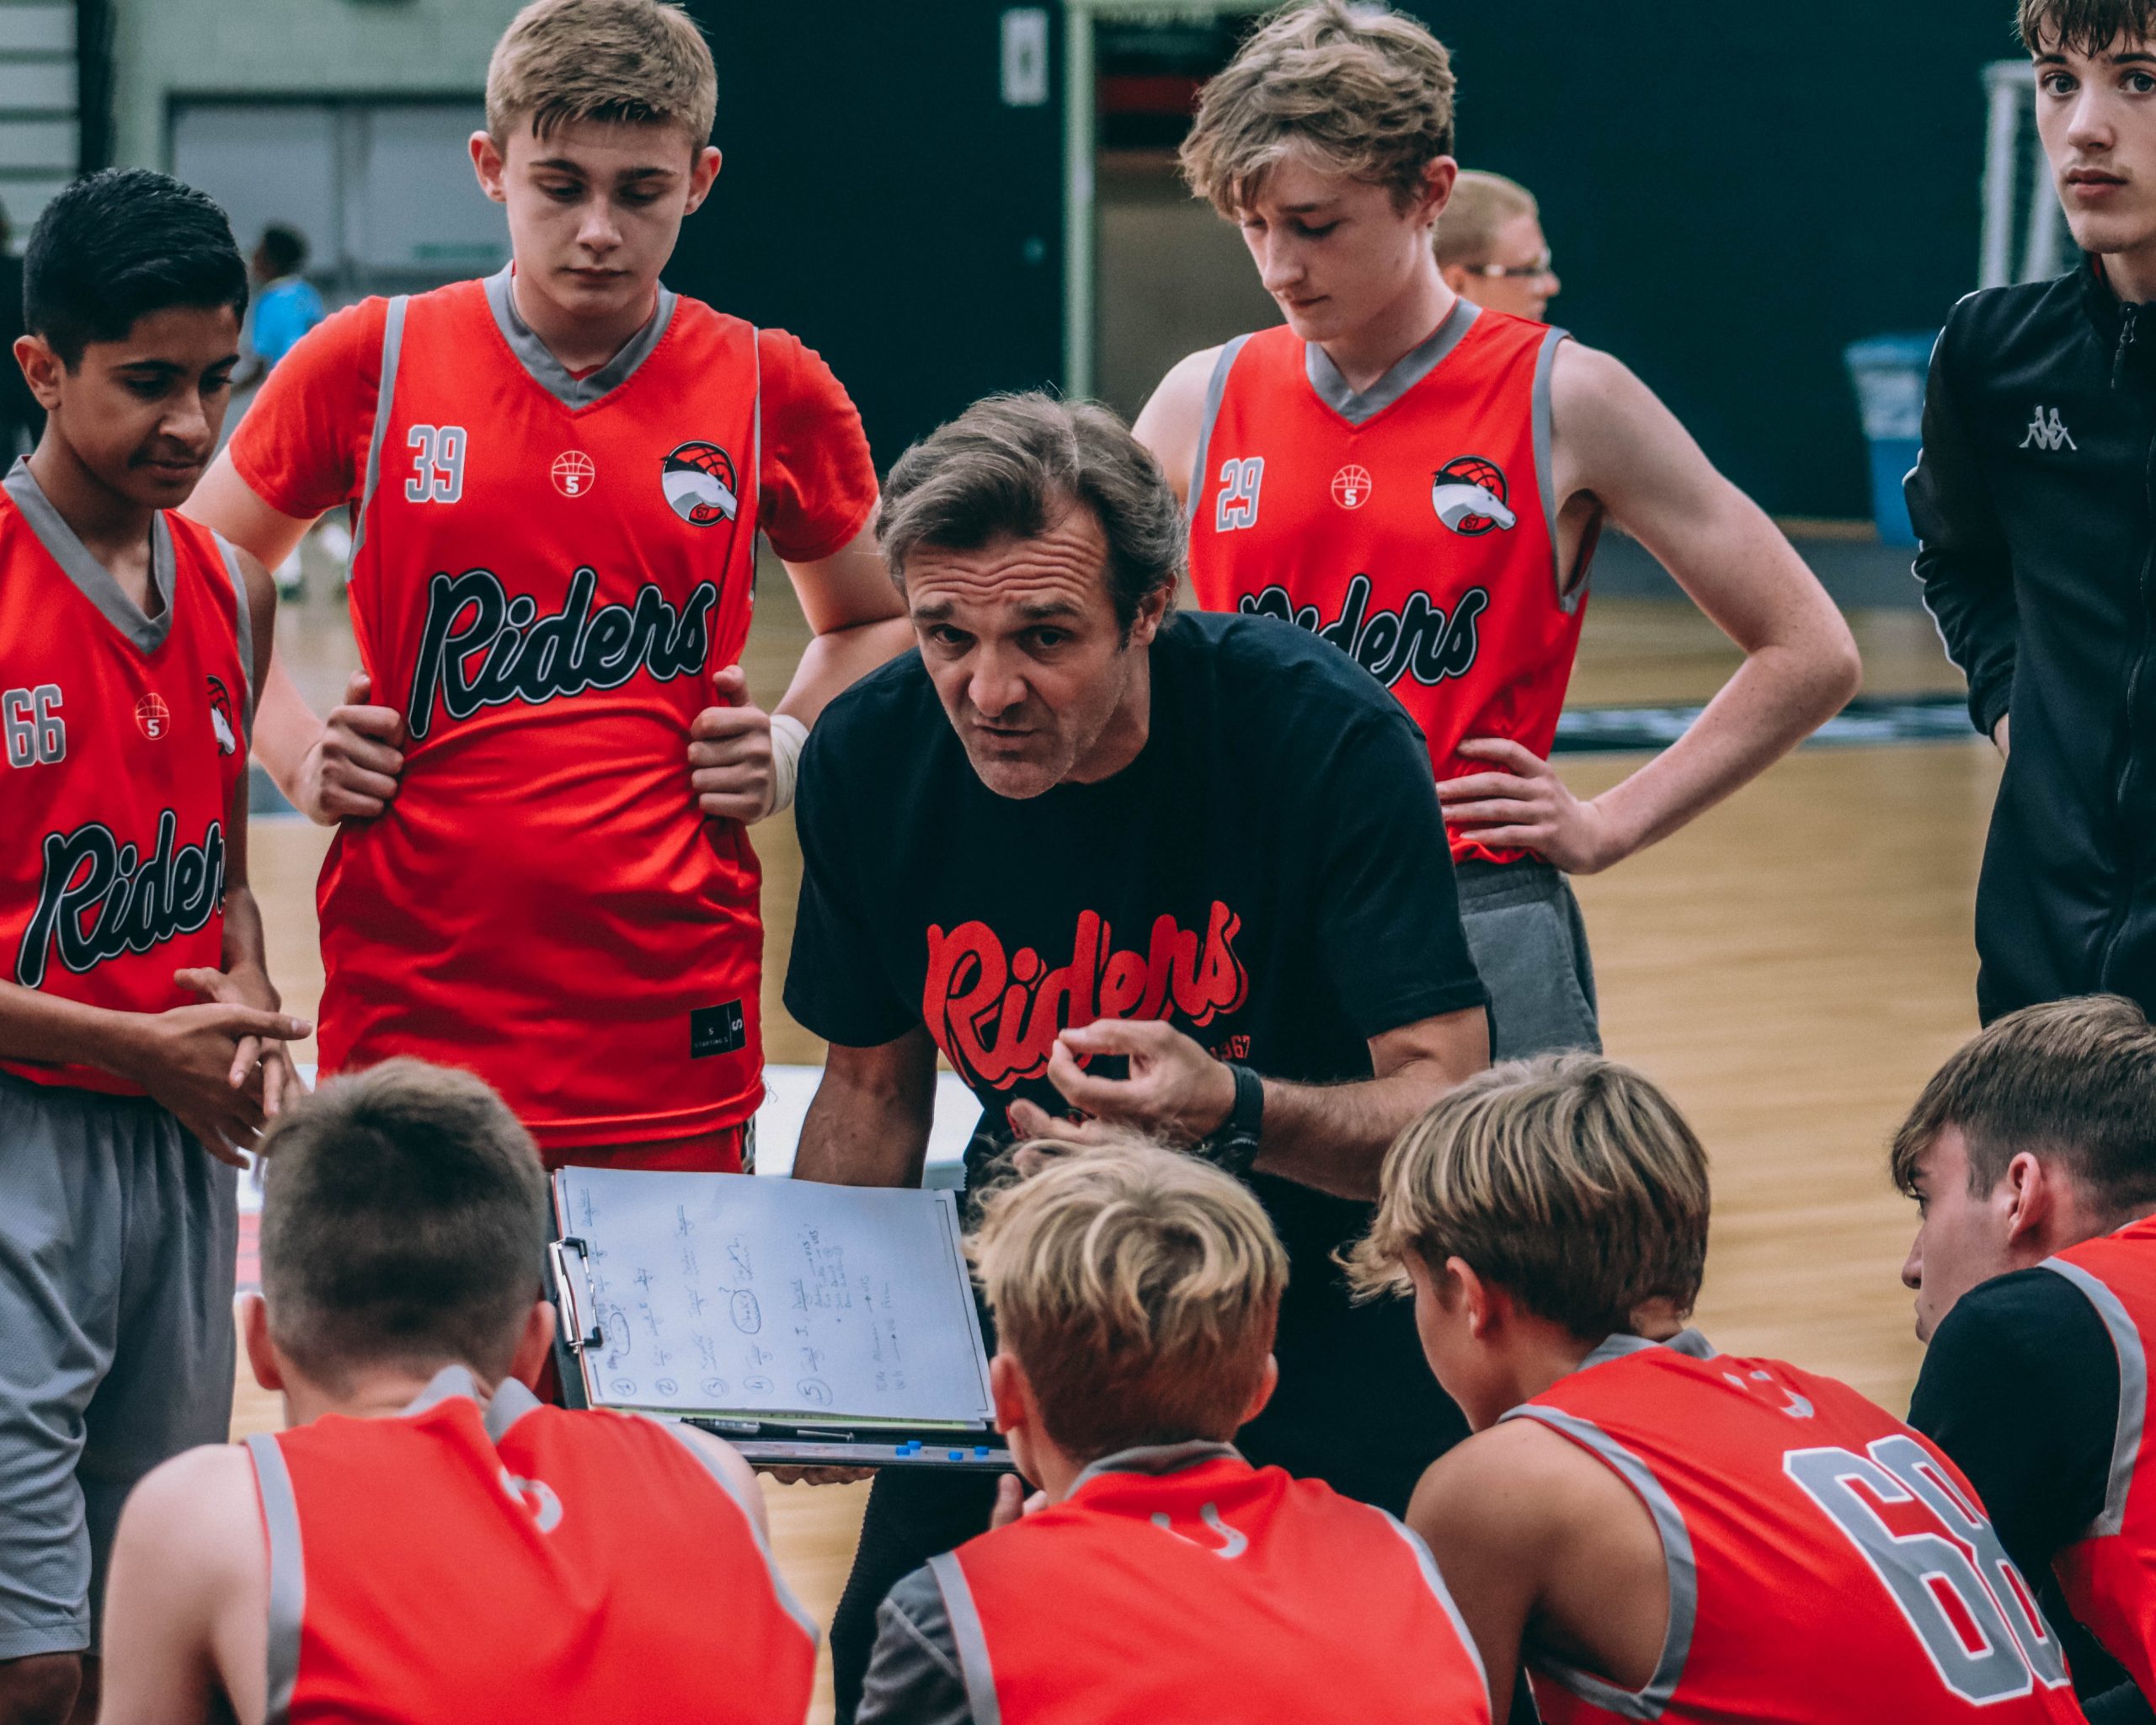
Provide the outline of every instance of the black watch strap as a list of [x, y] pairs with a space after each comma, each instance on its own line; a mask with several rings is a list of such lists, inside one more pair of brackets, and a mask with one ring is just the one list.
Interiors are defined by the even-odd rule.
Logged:
[[1227, 1119], [1206, 1144], [1208, 1159], [1239, 1178], [1246, 1178], [1258, 1154], [1264, 1102], [1262, 1080], [1256, 1071], [1246, 1065], [1228, 1062], [1228, 1069], [1235, 1081], [1235, 1102]]

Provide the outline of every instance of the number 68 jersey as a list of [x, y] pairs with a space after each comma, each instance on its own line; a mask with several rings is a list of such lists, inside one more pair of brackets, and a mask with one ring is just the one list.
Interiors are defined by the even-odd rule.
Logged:
[[1647, 1687], [1635, 1692], [1530, 1653], [1529, 1675], [1541, 1717], [1551, 1725], [1658, 1718], [1678, 1725], [1769, 1718], [1784, 1725], [1848, 1725], [1858, 1721], [1982, 1719], [1995, 1725], [2082, 1720], [2061, 1648], [1966, 1479], [1928, 1440], [1838, 1382], [1775, 1361], [1719, 1355], [1694, 1331], [1662, 1344], [1614, 1337], [1572, 1375], [1505, 1417], [1536, 1419], [1616, 1471], [1652, 1516], [1665, 1552], [1671, 1608], [1662, 1659]]
[[[244, 769], [253, 649], [246, 588], [232, 550], [206, 529], [171, 513], [152, 518], [151, 580], [162, 605], [148, 617], [82, 543], [19, 460], [0, 486], [0, 979], [113, 1012], [157, 1012], [196, 1001], [173, 980], [176, 969], [221, 966], [227, 825]], [[0, 1070], [34, 1081], [127, 1095], [140, 1089], [96, 1067], [7, 1060]]]

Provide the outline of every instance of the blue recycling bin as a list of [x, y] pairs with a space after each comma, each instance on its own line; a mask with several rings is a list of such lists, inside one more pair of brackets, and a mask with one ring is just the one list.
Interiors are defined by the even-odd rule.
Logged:
[[1881, 542], [1913, 547], [1916, 542], [1903, 494], [1903, 478], [1916, 464], [1920, 447], [1922, 412], [1929, 364], [1938, 332], [1876, 336], [1852, 344], [1844, 350], [1870, 449], [1871, 490], [1876, 525]]

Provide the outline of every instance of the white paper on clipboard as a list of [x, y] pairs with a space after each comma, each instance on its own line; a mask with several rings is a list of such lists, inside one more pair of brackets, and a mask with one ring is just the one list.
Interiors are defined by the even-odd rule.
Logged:
[[601, 1338], [580, 1354], [592, 1405], [718, 1417], [983, 1427], [993, 1420], [982, 1336], [970, 1290], [954, 1195], [950, 1191], [854, 1188], [739, 1175], [567, 1168], [554, 1176], [559, 1231], [583, 1242], [581, 1316]]

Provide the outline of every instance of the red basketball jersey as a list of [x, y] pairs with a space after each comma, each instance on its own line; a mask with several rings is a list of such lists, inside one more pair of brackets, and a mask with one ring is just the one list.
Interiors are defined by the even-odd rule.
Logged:
[[280, 1434], [249, 1438], [270, 1557], [269, 1725], [526, 1725], [542, 1720], [680, 1725], [799, 1725], [808, 1706], [817, 1633], [790, 1594], [732, 1487], [676, 1429], [640, 1417], [547, 1408], [512, 1381], [481, 1412], [468, 1374], [449, 1368], [403, 1416], [364, 1419], [331, 1416]]
[[2156, 1695], [2156, 1468], [2148, 1424], [2148, 1338], [2156, 1311], [2156, 1218], [2148, 1218], [2068, 1249], [2044, 1265], [2079, 1287], [2102, 1319], [2118, 1353], [2120, 1393], [2109, 1485], [2102, 1513], [2081, 1539], [2057, 1555], [2052, 1565], [2073, 1616], [2094, 1633], [2145, 1695]]
[[1681, 1725], [1770, 1719], [1782, 1725], [1849, 1725], [1856, 1721], [1982, 1719], [1993, 1725], [2080, 1720], [2063, 1653], [1965, 1478], [1929, 1442], [1843, 1385], [1776, 1361], [1716, 1355], [1694, 1331], [1665, 1345], [1614, 1338], [1572, 1375], [1505, 1417], [1538, 1419], [1612, 1468], [1652, 1514], [1667, 1558], [1671, 1613], [1661, 1662], [1646, 1689], [1635, 1693], [1545, 1659], [1529, 1663], [1535, 1699], [1548, 1725], [1657, 1718]]
[[503, 1094], [554, 1163], [578, 1147], [686, 1137], [744, 1120], [760, 1102], [759, 866], [741, 824], [702, 819], [689, 783], [688, 732], [718, 669], [736, 663], [750, 623], [759, 501], [760, 383], [755, 329], [694, 301], [664, 293], [648, 329], [597, 375], [574, 379], [515, 315], [506, 274], [387, 303], [371, 441], [356, 508], [350, 611], [376, 700], [404, 712], [409, 736], [399, 792], [382, 816], [340, 827], [318, 884], [325, 981], [319, 1033], [325, 1071], [407, 1054], [475, 1071]]
[[1426, 1546], [1393, 1517], [1273, 1467], [1254, 1470], [1226, 1445], [1198, 1444], [1128, 1453], [1093, 1464], [1063, 1503], [931, 1561], [957, 1637], [974, 1719], [1011, 1725], [1149, 1725], [1200, 1719], [1209, 1725], [1368, 1725], [1374, 1721], [1487, 1725], [1489, 1701], [1481, 1664]]
[[[1559, 568], [1550, 454], [1550, 372], [1563, 333], [1460, 300], [1439, 329], [1364, 393], [1352, 392], [1324, 351], [1282, 325], [1227, 343], [1214, 369], [1189, 492], [1193, 588], [1203, 608], [1278, 616], [1333, 641], [1390, 689], [1425, 733], [1438, 780], [1494, 769], [1456, 750], [1464, 738], [1505, 738], [1547, 758], [1577, 647], [1592, 531], [1572, 570]], [[1454, 856], [1509, 861], [1524, 854], [1454, 836]]]
[[[121, 1012], [154, 1012], [200, 1001], [173, 981], [176, 969], [221, 966], [228, 823], [245, 771], [253, 654], [247, 590], [231, 547], [179, 515], [159, 513], [152, 524], [152, 580], [163, 609], [148, 617], [83, 545], [19, 461], [0, 485], [0, 941], [10, 982]], [[35, 1081], [134, 1095], [140, 1088], [93, 1066], [7, 1060], [0, 1069]]]

